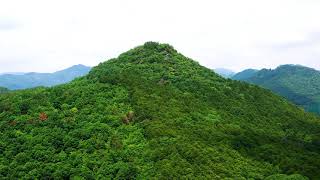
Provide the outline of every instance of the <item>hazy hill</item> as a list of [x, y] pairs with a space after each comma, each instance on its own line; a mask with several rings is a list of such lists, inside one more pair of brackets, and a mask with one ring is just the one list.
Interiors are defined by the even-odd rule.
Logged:
[[4, 93], [9, 91], [9, 89], [2, 87], [0, 87], [0, 93]]
[[247, 79], [253, 76], [254, 76], [255, 73], [259, 71], [260, 70], [252, 69], [247, 69], [245, 70], [240, 72], [233, 75], [231, 78], [235, 80], [242, 80]]
[[213, 70], [215, 71], [214, 72], [226, 78], [229, 78], [236, 74], [234, 71], [228, 69], [222, 68], [217, 68]]
[[246, 72], [239, 73], [234, 76], [233, 79], [241, 80], [256, 84], [269, 89], [284, 97], [298, 105], [304, 107], [307, 111], [314, 112], [320, 114], [320, 72], [314, 69], [298, 65], [282, 65], [275, 69], [263, 69], [252, 74], [246, 77], [245, 76], [239, 77]]
[[320, 179], [320, 118], [305, 112], [291, 103], [267, 90], [254, 85], [222, 78], [196, 62], [180, 54], [171, 45], [148, 42], [99, 65], [91, 70], [87, 76], [75, 80], [70, 83], [49, 88], [38, 88], [0, 94], [0, 178], [15, 179], [132, 179], [276, 179], [283, 178], [304, 179], [304, 176], [315, 179]]
[[64, 70], [59, 71], [52, 73], [24, 73], [4, 74], [0, 75], [0, 86], [5, 87], [12, 90], [19, 89], [23, 89], [35, 87], [40, 86], [51, 86], [65, 83], [70, 81], [77, 77], [79, 77], [85, 75], [89, 72], [91, 68], [83, 65], [76, 65], [71, 67]]
[[15, 75], [22, 75], [27, 73], [21, 72], [3, 72], [5, 73], [0, 73], [0, 75], [8, 74]]

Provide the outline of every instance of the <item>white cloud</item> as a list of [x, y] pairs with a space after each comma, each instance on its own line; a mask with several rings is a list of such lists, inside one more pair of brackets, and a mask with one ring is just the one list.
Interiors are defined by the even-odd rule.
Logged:
[[[120, 53], [146, 41], [158, 41], [172, 44], [178, 50], [209, 68], [224, 67], [238, 70], [251, 67], [255, 68], [274, 67], [280, 64], [291, 63], [302, 64], [320, 69], [320, 64], [317, 60], [320, 56], [319, 44], [312, 42], [320, 39], [312, 35], [320, 32], [320, 1], [310, 0], [240, 0], [226, 0], [222, 1], [204, 0], [185, 1], [179, 0], [164, 0], [160, 1], [140, 0], [133, 1], [129, 0], [105, 1], [93, 0], [89, 1], [73, 0], [64, 1], [34, 0], [25, 1], [12, 0], [0, 2], [0, 24], [15, 24], [19, 21], [19, 28], [0, 29], [0, 72], [7, 71], [52, 71], [76, 64], [96, 65], [100, 62], [116, 56]], [[281, 46], [295, 44], [297, 47], [286, 49]], [[298, 44], [308, 44], [308, 46], [299, 46]]]

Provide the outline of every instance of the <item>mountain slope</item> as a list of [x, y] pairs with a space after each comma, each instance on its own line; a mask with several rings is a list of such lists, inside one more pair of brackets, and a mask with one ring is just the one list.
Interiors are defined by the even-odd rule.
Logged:
[[296, 104], [303, 107], [306, 111], [314, 112], [320, 114], [320, 72], [314, 69], [298, 65], [283, 65], [273, 70], [264, 69], [255, 73], [248, 77], [237, 78], [236, 75], [232, 78], [234, 79], [241, 80], [262, 86], [269, 89], [278, 94], [286, 98]]
[[250, 78], [253, 76], [255, 76], [253, 75], [259, 71], [260, 70], [252, 69], [247, 69], [245, 70], [235, 74], [231, 77], [231, 79], [238, 80], [242, 80]]
[[312, 178], [319, 178], [320, 158], [319, 118], [305, 112], [283, 99], [259, 87], [223, 78], [180, 54], [169, 45], [148, 42], [96, 67], [86, 76], [67, 84], [49, 88], [40, 88], [7, 93], [0, 95], [0, 128], [1, 132], [0, 147], [0, 177], [12, 179], [23, 178], [79, 178], [92, 179], [96, 178], [139, 179], [175, 179], [179, 178], [220, 179], [224, 178], [239, 179], [254, 179], [295, 177], [301, 179], [305, 176]]
[[215, 71], [214, 72], [226, 78], [229, 78], [236, 74], [234, 71], [228, 69], [222, 68], [217, 68], [213, 70]]
[[5, 87], [12, 90], [17, 89], [23, 89], [35, 87], [40, 86], [52, 86], [65, 83], [70, 81], [77, 77], [79, 77], [85, 75], [89, 72], [91, 68], [83, 65], [76, 65], [71, 67], [64, 70], [59, 71], [52, 73], [35, 73], [13, 74], [6, 74], [0, 75], [0, 86]]

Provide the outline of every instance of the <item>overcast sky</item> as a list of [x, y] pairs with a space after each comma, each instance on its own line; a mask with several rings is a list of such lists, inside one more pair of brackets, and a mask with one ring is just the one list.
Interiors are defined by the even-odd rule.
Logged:
[[148, 41], [156, 41], [173, 45], [178, 51], [210, 68], [224, 67], [237, 71], [247, 68], [273, 68], [281, 64], [300, 64], [315, 68], [320, 70], [320, 0], [192, 0], [163, 0], [159, 1], [147, 0], [57, 0], [1, 0], [0, 5], [0, 72], [52, 72], [76, 64], [82, 64], [92, 66], [114, 57], [127, 50]]

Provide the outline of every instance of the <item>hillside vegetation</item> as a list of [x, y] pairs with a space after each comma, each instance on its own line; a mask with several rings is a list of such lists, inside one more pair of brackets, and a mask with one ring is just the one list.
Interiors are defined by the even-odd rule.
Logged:
[[314, 69], [298, 65], [283, 65], [273, 70], [267, 69], [263, 69], [247, 76], [242, 76], [248, 71], [244, 71], [235, 75], [232, 79], [241, 80], [258, 85], [271, 90], [276, 93], [286, 98], [297, 105], [303, 107], [307, 111], [316, 113], [320, 115], [320, 72]]
[[222, 78], [196, 62], [180, 54], [171, 45], [148, 42], [143, 45], [126, 52], [93, 68], [87, 76], [75, 80], [70, 83], [50, 88], [38, 88], [11, 92], [0, 95], [0, 179], [7, 179], [81, 179], [221, 179], [225, 178], [234, 179], [320, 179], [320, 118], [306, 112], [269, 91], [254, 85]]

